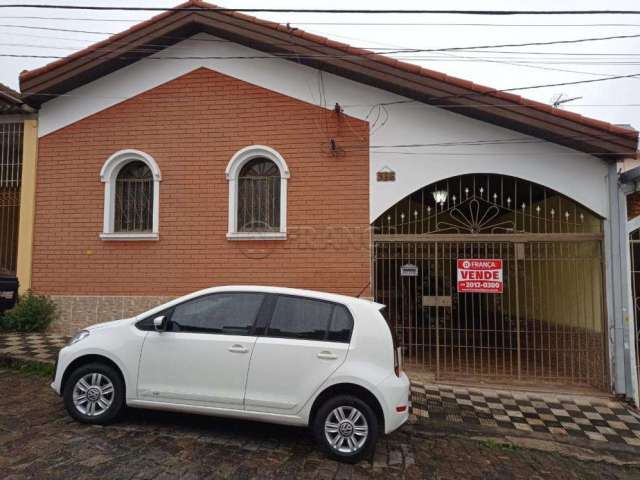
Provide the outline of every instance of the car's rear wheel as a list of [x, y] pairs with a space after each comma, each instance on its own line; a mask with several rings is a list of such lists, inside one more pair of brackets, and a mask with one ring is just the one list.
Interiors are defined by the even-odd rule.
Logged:
[[100, 363], [91, 363], [79, 367], [71, 373], [65, 384], [63, 395], [65, 407], [70, 415], [75, 419], [84, 423], [101, 424], [107, 424], [115, 420], [122, 410], [124, 403], [124, 383], [119, 373], [109, 365]]
[[341, 395], [325, 401], [318, 410], [315, 416], [313, 424], [314, 435], [322, 450], [331, 457], [344, 462], [355, 463], [372, 453], [378, 436], [378, 419], [370, 406], [360, 398], [350, 395]]

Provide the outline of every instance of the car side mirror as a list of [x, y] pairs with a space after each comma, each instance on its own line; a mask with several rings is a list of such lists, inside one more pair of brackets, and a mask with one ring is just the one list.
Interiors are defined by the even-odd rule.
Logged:
[[156, 317], [153, 320], [154, 329], [159, 332], [161, 332], [166, 330], [166, 318], [164, 315]]

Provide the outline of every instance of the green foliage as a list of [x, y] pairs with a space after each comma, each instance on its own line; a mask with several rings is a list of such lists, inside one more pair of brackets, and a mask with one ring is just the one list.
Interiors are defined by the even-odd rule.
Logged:
[[43, 331], [56, 319], [58, 314], [56, 305], [52, 300], [45, 296], [36, 295], [29, 292], [20, 298], [17, 305], [0, 317], [0, 331], [29, 332], [39, 332]]
[[480, 444], [484, 447], [490, 449], [495, 449], [512, 450], [516, 449], [516, 446], [510, 443], [497, 441], [496, 439], [490, 438], [480, 440]]
[[53, 375], [54, 365], [40, 362], [16, 359], [5, 357], [0, 357], [0, 368], [7, 368], [29, 376], [41, 377], [46, 378], [51, 378]]

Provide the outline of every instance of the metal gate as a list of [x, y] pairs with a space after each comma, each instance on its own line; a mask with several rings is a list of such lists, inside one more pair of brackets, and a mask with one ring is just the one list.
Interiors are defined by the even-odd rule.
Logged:
[[[571, 227], [563, 211], [561, 216], [566, 224], [557, 228], [548, 225], [544, 232], [526, 233], [523, 228], [516, 229], [508, 209], [501, 206], [498, 198], [474, 182], [478, 176], [459, 177], [458, 184], [449, 185], [449, 192], [465, 182], [470, 182], [469, 191], [475, 188], [478, 193], [459, 196], [454, 205], [414, 205], [413, 223], [403, 221], [409, 216], [401, 211], [387, 212], [374, 236], [374, 288], [376, 300], [387, 305], [386, 316], [405, 354], [405, 363], [411, 368], [432, 372], [440, 380], [541, 383], [585, 386], [606, 389], [608, 385], [604, 320], [605, 316], [601, 232], [575, 226], [585, 220], [585, 212], [571, 211], [570, 216], [580, 220]], [[457, 261], [464, 259], [502, 259], [502, 293], [471, 293], [457, 291]], [[524, 225], [538, 220], [525, 213], [519, 221]], [[542, 201], [532, 209], [542, 215], [542, 208], [552, 209]], [[467, 220], [469, 231], [459, 227], [461, 217]], [[506, 233], [495, 233], [497, 226], [502, 229]], [[419, 215], [420, 209], [425, 209], [429, 214]], [[399, 208], [409, 212], [406, 203]], [[435, 226], [425, 228], [425, 221]], [[434, 218], [434, 208], [440, 218]], [[457, 221], [456, 229], [449, 228]]]
[[0, 275], [15, 275], [17, 254], [21, 175], [22, 155], [23, 122], [12, 122], [4, 123], [0, 120]]

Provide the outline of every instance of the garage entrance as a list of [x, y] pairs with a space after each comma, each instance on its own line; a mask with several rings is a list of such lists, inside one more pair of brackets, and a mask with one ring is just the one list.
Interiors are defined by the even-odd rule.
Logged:
[[593, 213], [570, 199], [542, 186], [511, 177], [496, 175], [464, 175], [431, 185], [413, 193], [385, 212], [374, 224], [374, 288], [376, 300], [387, 305], [386, 315], [409, 365], [434, 374], [437, 380], [502, 383], [557, 384], [608, 389], [602, 255], [602, 221]]

